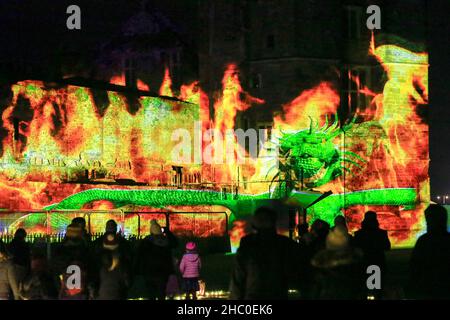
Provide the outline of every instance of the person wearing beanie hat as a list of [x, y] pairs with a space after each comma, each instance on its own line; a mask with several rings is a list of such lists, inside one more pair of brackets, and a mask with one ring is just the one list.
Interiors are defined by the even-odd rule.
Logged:
[[199, 280], [201, 265], [201, 261], [200, 257], [196, 251], [197, 246], [195, 242], [188, 242], [186, 245], [186, 253], [184, 254], [180, 263], [180, 271], [183, 278], [186, 296], [186, 300], [190, 300], [191, 294], [193, 300], [197, 300], [196, 292], [199, 291]]
[[164, 300], [166, 296], [166, 286], [170, 275], [174, 273], [172, 250], [177, 246], [178, 241], [168, 228], [164, 228], [164, 233], [161, 227], [155, 219], [152, 219], [150, 223], [150, 235], [143, 239], [140, 244], [137, 251], [137, 263], [136, 261], [137, 272], [144, 277], [148, 293], [148, 298], [153, 299]]
[[343, 228], [338, 227], [331, 230], [326, 237], [326, 248], [315, 254], [311, 261], [311, 265], [315, 268], [314, 276], [313, 280], [312, 299], [365, 299], [365, 270], [362, 263], [362, 252], [358, 249], [351, 248], [349, 244], [350, 240], [348, 234]]

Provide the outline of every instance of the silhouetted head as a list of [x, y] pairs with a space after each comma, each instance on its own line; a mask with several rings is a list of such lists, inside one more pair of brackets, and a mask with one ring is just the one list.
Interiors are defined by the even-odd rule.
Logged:
[[377, 219], [377, 213], [373, 211], [367, 211], [361, 224], [362, 228], [365, 229], [376, 229], [379, 227], [379, 223]]
[[17, 229], [14, 235], [14, 239], [22, 241], [25, 241], [25, 239], [27, 235], [26, 231], [24, 230], [26, 229], [20, 228], [18, 229]]
[[272, 231], [276, 232], [276, 228], [277, 212], [274, 210], [268, 207], [259, 207], [255, 212], [252, 219], [252, 226], [255, 230], [259, 232], [264, 231]]
[[82, 217], [77, 217], [73, 219], [71, 223], [73, 224], [77, 224], [81, 228], [84, 230], [86, 227], [86, 220]]
[[446, 209], [442, 206], [437, 204], [430, 204], [425, 211], [425, 215], [427, 226], [427, 231], [430, 233], [443, 232], [447, 232], [447, 213]]
[[313, 223], [311, 227], [311, 232], [319, 238], [326, 238], [330, 229], [330, 224], [325, 221], [320, 219], [316, 219]]
[[347, 228], [347, 225], [345, 217], [341, 215], [339, 215], [335, 217], [334, 221], [334, 225], [337, 226], [342, 226], [346, 228]]
[[105, 232], [116, 233], [117, 233], [117, 223], [112, 219], [111, 219], [106, 222], [105, 231]]
[[71, 241], [73, 242], [77, 242], [81, 240], [83, 235], [83, 231], [79, 224], [73, 223], [71, 223], [66, 229], [66, 239]]

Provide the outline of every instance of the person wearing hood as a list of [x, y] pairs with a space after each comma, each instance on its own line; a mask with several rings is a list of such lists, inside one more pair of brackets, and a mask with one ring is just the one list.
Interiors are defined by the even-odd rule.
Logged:
[[185, 289], [186, 296], [186, 300], [190, 299], [191, 294], [193, 300], [197, 300], [196, 292], [199, 291], [199, 281], [201, 265], [201, 260], [199, 255], [196, 250], [196, 244], [193, 242], [188, 242], [186, 245], [186, 252], [183, 256], [180, 263], [180, 271], [182, 275]]
[[365, 275], [362, 262], [362, 252], [358, 249], [353, 249], [350, 245], [350, 238], [347, 232], [342, 228], [335, 228], [327, 234], [326, 243], [326, 248], [318, 252], [311, 260], [311, 264], [314, 269], [314, 277], [311, 298], [314, 299], [365, 299]]
[[164, 230], [154, 219], [151, 220], [150, 235], [143, 240], [138, 249], [137, 260], [137, 272], [144, 277], [150, 299], [164, 300], [166, 295], [166, 286], [170, 275], [174, 273], [172, 254], [172, 250], [177, 246], [177, 240], [173, 234], [166, 228]]
[[288, 298], [288, 290], [291, 288], [298, 288], [299, 263], [300, 252], [297, 243], [287, 237], [277, 234], [276, 226], [277, 214], [274, 210], [268, 207], [260, 207], [255, 211], [252, 221], [252, 226], [255, 232], [246, 236], [241, 239], [239, 248], [236, 254], [231, 277], [230, 290], [230, 300], [276, 300]]

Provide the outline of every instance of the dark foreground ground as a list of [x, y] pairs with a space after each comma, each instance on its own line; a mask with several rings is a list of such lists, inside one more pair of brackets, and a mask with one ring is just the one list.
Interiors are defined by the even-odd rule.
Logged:
[[[206, 295], [199, 298], [208, 299], [226, 299], [228, 294], [228, 290], [231, 270], [234, 258], [234, 254], [215, 254], [202, 256], [202, 278], [206, 284]], [[404, 289], [408, 276], [408, 267], [411, 249], [394, 249], [386, 253], [387, 263], [389, 273], [385, 281], [386, 295], [386, 299], [404, 299]], [[131, 296], [135, 298], [140, 296], [139, 292], [143, 289], [139, 285], [135, 285]], [[296, 298], [296, 293], [291, 293], [292, 298]]]

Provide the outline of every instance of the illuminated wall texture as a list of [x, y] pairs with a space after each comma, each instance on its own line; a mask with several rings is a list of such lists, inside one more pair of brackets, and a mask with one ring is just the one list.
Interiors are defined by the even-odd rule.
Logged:
[[[323, 82], [302, 92], [292, 101], [287, 101], [272, 120], [277, 133], [279, 153], [275, 154], [270, 141], [257, 158], [250, 158], [245, 165], [231, 164], [178, 164], [171, 159], [171, 151], [178, 142], [170, 139], [174, 129], [183, 128], [195, 135], [195, 122], [199, 120], [202, 132], [214, 127], [222, 132], [234, 128], [237, 114], [252, 107], [265, 108], [265, 101], [247, 93], [240, 82], [236, 66], [230, 64], [224, 73], [222, 94], [213, 102], [214, 114], [210, 116], [208, 99], [196, 82], [182, 86], [177, 95], [183, 102], [161, 97], [132, 97], [122, 93], [72, 86], [46, 89], [40, 81], [23, 81], [11, 86], [11, 96], [2, 108], [0, 198], [0, 208], [12, 210], [47, 209], [104, 209], [123, 208], [127, 210], [226, 211], [230, 214], [231, 237], [235, 244], [244, 233], [245, 224], [243, 220], [255, 206], [255, 200], [288, 197], [303, 202], [306, 196], [299, 192], [299, 179], [303, 177], [305, 187], [324, 192], [330, 190], [334, 194], [310, 208], [308, 213], [311, 220], [319, 218], [332, 222], [337, 214], [346, 214], [352, 230], [358, 227], [364, 212], [370, 209], [378, 211], [382, 228], [390, 230], [391, 239], [397, 247], [411, 245], [424, 227], [422, 213], [429, 200], [428, 157], [428, 127], [422, 115], [427, 109], [428, 83], [428, 57], [426, 53], [412, 52], [394, 44], [377, 46], [373, 39], [368, 54], [376, 58], [383, 69], [382, 90], [358, 86], [358, 94], [368, 97], [369, 105], [351, 112], [345, 120], [337, 116], [341, 103], [340, 89], [335, 83]], [[175, 180], [174, 165], [183, 166], [183, 190], [171, 186]], [[159, 94], [175, 96], [171, 86], [170, 75], [167, 71]], [[143, 185], [111, 185], [112, 179], [131, 179]], [[235, 141], [234, 153], [245, 152], [244, 148]], [[356, 84], [361, 80], [356, 76], [348, 74], [349, 79]], [[29, 227], [32, 214], [20, 222]], [[85, 183], [88, 178], [98, 184]], [[235, 187], [240, 181], [238, 197]], [[176, 227], [183, 230], [183, 222]], [[214, 153], [221, 151], [215, 146]]]

